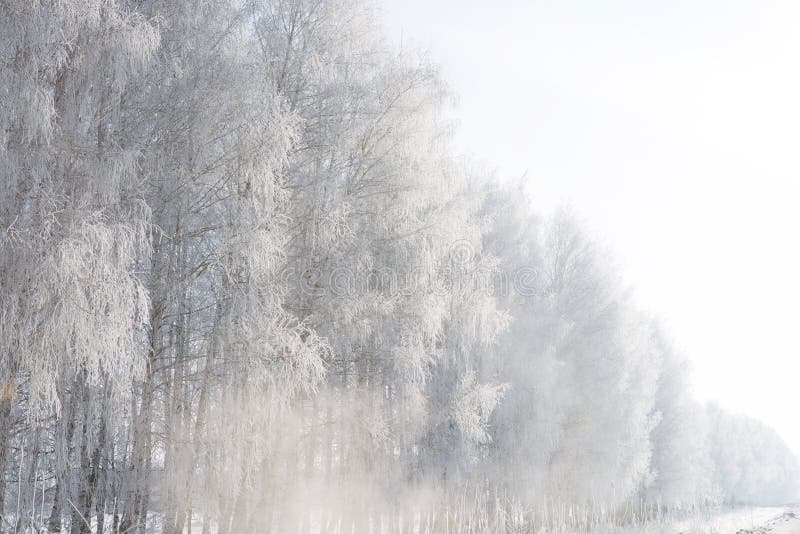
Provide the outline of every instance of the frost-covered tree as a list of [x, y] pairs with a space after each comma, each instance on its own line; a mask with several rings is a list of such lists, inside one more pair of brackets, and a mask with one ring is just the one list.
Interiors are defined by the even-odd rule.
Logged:
[[282, 103], [256, 48], [250, 7], [236, 2], [148, 2], [148, 13], [163, 23], [158, 57], [140, 83], [137, 97], [142, 124], [151, 144], [142, 164], [155, 227], [152, 258], [145, 270], [152, 302], [150, 324], [148, 377], [140, 384], [141, 398], [134, 423], [130, 463], [134, 474], [125, 503], [123, 524], [144, 523], [152, 484], [151, 470], [162, 467], [164, 500], [156, 506], [165, 513], [165, 531], [182, 532], [198, 499], [209, 519], [214, 519], [223, 531], [242, 527], [238, 522], [248, 517], [242, 497], [252, 490], [248, 468], [261, 460], [261, 452], [274, 434], [269, 428], [280, 424], [279, 417], [298, 394], [311, 394], [321, 380], [325, 343], [283, 306], [287, 288], [279, 273], [285, 262], [289, 222], [284, 215], [287, 196], [284, 169], [295, 132], [295, 122]]
[[[612, 276], [604, 258], [567, 213], [561, 211], [543, 225], [513, 204], [522, 196], [512, 190], [494, 197], [498, 229], [517, 228], [508, 233], [508, 242], [499, 234], [493, 243], [504, 260], [509, 290], [506, 299], [514, 319], [508, 335], [502, 342], [496, 365], [510, 386], [507, 400], [497, 413], [498, 459], [503, 479], [531, 498], [542, 493], [559, 499], [617, 504], [631, 497], [650, 475], [651, 444], [648, 435], [655, 422], [653, 410], [655, 380], [659, 369], [659, 356], [652, 344], [649, 329]], [[503, 465], [507, 456], [512, 459], [507, 467]]]
[[[0, 358], [5, 395], [0, 410], [0, 475], [8, 472], [10, 439], [19, 453], [16, 457], [16, 528], [32, 522], [38, 504], [33, 496], [45, 483], [43, 451], [55, 449], [56, 495], [64, 491], [65, 466], [74, 462], [81, 480], [73, 501], [78, 512], [88, 513], [89, 494], [93, 480], [87, 466], [99, 431], [95, 426], [103, 404], [121, 409], [130, 393], [132, 380], [143, 373], [145, 361], [139, 351], [141, 328], [147, 321], [148, 296], [134, 269], [135, 261], [149, 254], [149, 210], [143, 198], [136, 169], [139, 147], [120, 124], [128, 110], [124, 97], [129, 80], [141, 74], [157, 46], [157, 31], [141, 14], [115, 2], [86, 1], [52, 4], [5, 2], [0, 7], [0, 58], [2, 70], [0, 116]], [[54, 419], [64, 435], [41, 431]], [[4, 502], [8, 487], [0, 482], [0, 503]]]
[[[447, 349], [460, 336], [483, 336], [481, 343], [489, 340], [503, 320], [500, 312], [452, 291], [434, 291], [441, 273], [450, 268], [452, 246], [461, 241], [479, 244], [481, 230], [474, 219], [475, 199], [466, 199], [467, 175], [452, 162], [448, 151], [448, 131], [440, 116], [446, 94], [435, 70], [427, 62], [392, 50], [382, 42], [367, 3], [296, 1], [266, 6], [256, 23], [265, 55], [278, 50], [282, 61], [269, 70], [289, 105], [301, 118], [299, 133], [286, 170], [291, 192], [289, 218], [294, 224], [289, 253], [289, 273], [294, 276], [293, 309], [331, 343], [332, 357], [328, 369], [328, 383], [340, 400], [337, 409], [327, 408], [322, 417], [334, 429], [315, 445], [327, 459], [324, 470], [359, 470], [369, 465], [401, 476], [406, 469], [416, 469], [419, 440], [427, 426], [429, 396], [439, 393], [437, 381], [429, 381], [433, 364], [447, 358], [469, 359], [468, 349]], [[367, 411], [349, 404], [349, 398], [360, 404], [363, 398], [371, 399]], [[468, 333], [476, 321], [484, 321], [483, 332]], [[332, 449], [338, 447], [343, 451], [335, 467]], [[456, 378], [470, 365], [461, 363]], [[358, 427], [348, 415], [358, 413]], [[313, 447], [306, 454], [316, 456]]]
[[656, 328], [652, 334], [661, 354], [661, 370], [657, 383], [655, 408], [658, 422], [651, 435], [653, 446], [652, 468], [653, 481], [644, 491], [646, 498], [654, 504], [675, 508], [695, 507], [718, 502], [719, 496], [714, 484], [709, 447], [708, 421], [703, 408], [692, 398], [689, 386], [688, 363], [676, 353], [660, 330]]
[[776, 432], [762, 423], [746, 416], [729, 414], [712, 404], [707, 407], [708, 427], [714, 483], [724, 502], [730, 504], [782, 504], [792, 502], [796, 499], [800, 490], [800, 470], [797, 459]]

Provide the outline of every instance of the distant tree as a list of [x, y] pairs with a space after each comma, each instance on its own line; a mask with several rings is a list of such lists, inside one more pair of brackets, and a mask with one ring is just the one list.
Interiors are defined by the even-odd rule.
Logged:
[[800, 469], [796, 458], [780, 437], [772, 429], [749, 417], [728, 414], [713, 404], [707, 407], [707, 413], [714, 481], [723, 501], [729, 504], [745, 504], [756, 505], [789, 503], [796, 499], [800, 490]]
[[689, 384], [689, 371], [688, 362], [676, 354], [658, 327], [654, 327], [653, 336], [662, 358], [661, 369], [657, 384], [655, 409], [659, 422], [652, 432], [653, 452], [652, 465], [653, 481], [645, 490], [646, 497], [650, 502], [667, 507], [684, 508], [716, 503], [720, 499], [714, 484], [710, 454], [707, 418], [701, 406], [693, 399]]

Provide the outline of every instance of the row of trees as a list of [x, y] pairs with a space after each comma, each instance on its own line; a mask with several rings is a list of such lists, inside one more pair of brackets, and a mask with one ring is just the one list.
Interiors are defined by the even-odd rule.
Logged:
[[[545, 495], [580, 504], [592, 501], [615, 505], [641, 497], [671, 505], [787, 498], [797, 473], [793, 459], [776, 435], [716, 411], [700, 416], [687, 391], [683, 367], [653, 323], [635, 310], [601, 254], [567, 214], [543, 222], [531, 215], [519, 190], [492, 186], [449, 149], [450, 125], [441, 117], [450, 97], [436, 71], [424, 58], [385, 45], [369, 5], [359, 0], [72, 0], [50, 3], [11, 0], [0, 4], [0, 412], [0, 511], [3, 530], [144, 532], [150, 526], [177, 534], [202, 519], [204, 531], [243, 532], [310, 527], [299, 510], [326, 503], [359, 525], [358, 507], [402, 502], [405, 491], [423, 486], [445, 490], [465, 482], [504, 488], [533, 503]], [[335, 502], [347, 487], [348, 506]]]
[[488, 202], [497, 222], [488, 240], [494, 253], [506, 262], [505, 269], [518, 272], [525, 266], [534, 266], [539, 276], [528, 286], [530, 293], [511, 293], [500, 305], [515, 317], [507, 334], [500, 337], [492, 359], [497, 378], [511, 387], [493, 415], [492, 469], [500, 469], [501, 479], [529, 500], [548, 494], [567, 502], [624, 502], [634, 497], [675, 509], [720, 503], [784, 503], [796, 499], [800, 474], [795, 456], [771, 428], [743, 416], [728, 414], [715, 405], [698, 405], [690, 392], [687, 362], [673, 349], [657, 321], [637, 310], [602, 250], [586, 236], [574, 218], [563, 212], [543, 222], [519, 206], [519, 193], [502, 191]]

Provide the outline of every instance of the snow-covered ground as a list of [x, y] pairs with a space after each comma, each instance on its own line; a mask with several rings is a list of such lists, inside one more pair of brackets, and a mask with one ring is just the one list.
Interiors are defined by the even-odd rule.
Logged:
[[745, 508], [714, 513], [710, 512], [697, 517], [674, 521], [668, 521], [658, 524], [649, 524], [646, 528], [639, 527], [633, 530], [622, 530], [626, 534], [630, 533], [645, 534], [800, 534], [800, 507], [794, 506], [785, 507], [769, 507]]
[[[761, 508], [750, 508], [730, 511], [721, 513], [701, 522], [693, 521], [683, 521], [675, 524], [676, 528], [675, 532], [685, 533], [734, 534], [760, 534], [768, 532], [776, 532], [771, 527], [783, 518], [793, 513], [791, 508], [785, 507], [763, 507]], [[800, 521], [794, 520], [794, 530], [778, 531], [782, 534], [790, 532], [800, 533]]]
[[786, 509], [779, 515], [755, 527], [740, 528], [736, 534], [796, 534], [800, 533], [800, 508], [796, 507], [794, 508]]
[[593, 527], [581, 528], [566, 524], [556, 525], [543, 531], [549, 533], [579, 533], [588, 532], [592, 534], [800, 534], [800, 505], [775, 507], [754, 507], [719, 510], [709, 509], [703, 512], [681, 518], [667, 517], [646, 521], [634, 521], [628, 524], [600, 523]]

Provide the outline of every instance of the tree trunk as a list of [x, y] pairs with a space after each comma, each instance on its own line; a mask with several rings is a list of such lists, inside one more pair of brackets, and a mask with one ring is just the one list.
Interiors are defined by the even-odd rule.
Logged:
[[14, 397], [10, 394], [7, 395], [4, 393], [12, 387], [5, 384], [0, 384], [0, 396], [0, 429], [0, 525], [4, 516], [4, 509], [6, 482], [6, 465], [8, 456], [9, 442], [9, 438], [11, 431], [11, 410]]
[[89, 484], [90, 493], [94, 500], [95, 504], [95, 510], [97, 521], [97, 534], [103, 534], [105, 522], [106, 495], [105, 480], [103, 464], [103, 458], [105, 453], [107, 425], [107, 414], [106, 409], [107, 399], [104, 394], [103, 407], [97, 445], [94, 450], [92, 456], [92, 469]]
[[[79, 492], [77, 502], [72, 504], [71, 534], [88, 534], [90, 530], [91, 498], [90, 487], [90, 468], [89, 439], [91, 420], [89, 407], [90, 393], [84, 376], [82, 374], [79, 385], [75, 389], [82, 392], [82, 419], [80, 455], [79, 486]], [[76, 410], [76, 417], [81, 413]]]
[[57, 449], [57, 453], [62, 452], [66, 455], [61, 462], [56, 461], [57, 466], [54, 499], [52, 509], [47, 523], [47, 527], [50, 532], [61, 532], [62, 528], [63, 504], [64, 493], [68, 490], [69, 485], [67, 467], [70, 461], [70, 450], [75, 428], [75, 418], [77, 410], [75, 403], [77, 402], [76, 397], [77, 392], [73, 389], [70, 400], [65, 411], [62, 421], [67, 425], [64, 434], [64, 451]]

